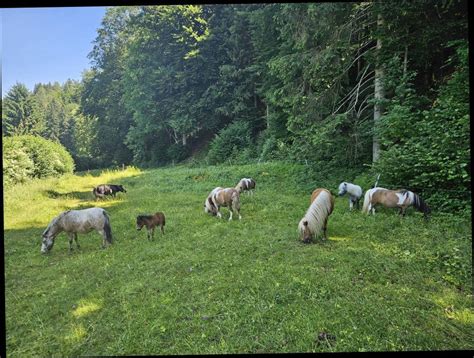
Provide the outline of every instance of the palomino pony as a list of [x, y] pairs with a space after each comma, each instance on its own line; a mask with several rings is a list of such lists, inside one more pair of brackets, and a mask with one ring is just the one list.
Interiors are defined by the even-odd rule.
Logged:
[[153, 240], [154, 230], [156, 226], [160, 226], [161, 233], [164, 235], [164, 231], [165, 219], [164, 213], [160, 212], [156, 212], [155, 214], [151, 215], [141, 215], [137, 216], [136, 221], [136, 229], [141, 230], [143, 226], [147, 226], [147, 236], [148, 240]]
[[399, 215], [405, 216], [406, 207], [412, 206], [417, 210], [423, 213], [426, 221], [429, 217], [431, 210], [425, 202], [416, 194], [405, 189], [395, 190], [390, 190], [379, 187], [368, 190], [365, 195], [362, 212], [369, 214], [372, 210], [372, 214], [375, 214], [375, 206], [379, 204], [389, 208], [399, 208]]
[[242, 178], [236, 186], [235, 189], [241, 193], [244, 191], [248, 191], [246, 192], [250, 194], [253, 194], [253, 189], [255, 189], [256, 183], [252, 178]]
[[362, 195], [362, 189], [360, 186], [350, 183], [346, 182], [342, 182], [339, 186], [339, 191], [337, 195], [342, 196], [347, 193], [349, 194], [349, 206], [351, 211], [353, 209], [353, 205], [356, 204], [358, 210], [359, 208], [359, 201]]
[[332, 212], [334, 207], [334, 198], [327, 189], [319, 188], [314, 190], [311, 196], [310, 206], [305, 215], [300, 221], [298, 226], [298, 230], [300, 234], [300, 239], [305, 243], [311, 242], [313, 237], [317, 237], [320, 233], [322, 229], [323, 233], [323, 239], [327, 239], [327, 221], [329, 216]]
[[237, 213], [239, 216], [239, 220], [241, 220], [240, 209], [240, 195], [238, 191], [234, 188], [225, 188], [217, 187], [211, 191], [206, 200], [204, 207], [205, 212], [213, 215], [217, 215], [219, 218], [223, 218], [220, 212], [220, 207], [228, 207], [230, 214], [229, 221], [231, 221], [233, 212]]
[[62, 232], [66, 232], [69, 238], [69, 250], [72, 251], [72, 243], [74, 238], [76, 244], [76, 248], [80, 248], [77, 239], [77, 233], [87, 233], [95, 229], [103, 236], [103, 241], [102, 246], [104, 249], [107, 243], [112, 245], [112, 237], [109, 217], [104, 209], [96, 207], [82, 210], [69, 210], [63, 212], [51, 220], [42, 235], [42, 240], [41, 253], [46, 253], [50, 251], [54, 245], [54, 241], [57, 235]]

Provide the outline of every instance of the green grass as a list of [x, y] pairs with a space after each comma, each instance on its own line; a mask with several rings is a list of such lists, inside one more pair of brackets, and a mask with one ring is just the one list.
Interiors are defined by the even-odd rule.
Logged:
[[[410, 210], [403, 220], [392, 210], [380, 210], [374, 217], [348, 211], [347, 198], [337, 198], [335, 209], [328, 222], [329, 241], [305, 245], [298, 242], [297, 225], [309, 205], [311, 187], [324, 186], [301, 177], [304, 167], [267, 163], [259, 165], [196, 168], [178, 167], [143, 171], [133, 168], [122, 171], [106, 171], [35, 181], [9, 189], [4, 193], [5, 237], [5, 280], [7, 353], [10, 357], [147, 354], [191, 354], [279, 352], [445, 350], [474, 349], [474, 318], [472, 294], [472, 230], [469, 218], [434, 213], [431, 222], [425, 223], [421, 214]], [[79, 236], [81, 248], [69, 254], [67, 237], [61, 233], [49, 255], [40, 255], [41, 233], [54, 216], [65, 209], [97, 206], [103, 207], [110, 213], [114, 245], [104, 250], [100, 249], [101, 237], [95, 232]], [[258, 182], [255, 196], [242, 195], [242, 221], [219, 220], [204, 213], [203, 202], [210, 190], [217, 186], [233, 186], [243, 176], [251, 176]], [[166, 216], [165, 236], [156, 231], [153, 243], [146, 240], [146, 232], [135, 230], [135, 215], [163, 211]], [[97, 203], [92, 200], [91, 187], [105, 182], [123, 184], [128, 192]], [[342, 178], [334, 178], [323, 183], [334, 192]], [[321, 331], [334, 335], [334, 340], [320, 341], [316, 338]], [[228, 218], [228, 209], [222, 209], [224, 219]]]

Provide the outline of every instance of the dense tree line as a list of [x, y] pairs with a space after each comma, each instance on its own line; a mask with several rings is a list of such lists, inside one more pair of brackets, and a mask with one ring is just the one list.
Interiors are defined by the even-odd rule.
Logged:
[[[454, 208], [462, 207], [469, 198], [470, 179], [467, 1], [384, 1], [352, 3], [299, 3], [283, 4], [137, 6], [109, 8], [98, 31], [90, 56], [92, 66], [80, 83], [69, 82], [64, 85], [38, 85], [31, 95], [21, 84], [12, 88], [3, 101], [3, 134], [31, 133], [60, 141], [80, 163], [79, 168], [126, 163], [154, 166], [195, 158], [207, 163], [281, 159], [308, 164], [309, 172], [345, 168], [352, 173], [361, 173], [370, 168], [381, 173], [386, 185], [404, 186], [428, 195], [436, 202]], [[440, 194], [435, 188], [450, 190]]]

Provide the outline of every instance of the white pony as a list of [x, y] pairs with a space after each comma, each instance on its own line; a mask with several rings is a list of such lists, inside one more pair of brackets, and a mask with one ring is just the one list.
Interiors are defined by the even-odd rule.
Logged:
[[341, 196], [345, 195], [347, 192], [349, 195], [349, 206], [351, 211], [353, 209], [353, 205], [356, 204], [358, 210], [359, 208], [359, 201], [362, 196], [362, 189], [360, 186], [350, 183], [346, 182], [342, 182], [339, 186], [339, 190], [338, 195]]
[[242, 178], [236, 186], [235, 189], [239, 191], [239, 193], [242, 193], [243, 191], [247, 191], [248, 194], [252, 194], [253, 196], [253, 190], [255, 189], [256, 183], [252, 178]]
[[304, 243], [308, 243], [322, 231], [323, 231], [323, 239], [327, 239], [327, 221], [329, 216], [332, 212], [334, 207], [334, 198], [327, 189], [320, 188], [313, 191], [311, 198], [311, 204], [305, 215], [300, 221], [298, 225], [298, 230], [300, 234], [300, 238]]
[[103, 242], [102, 246], [105, 247], [106, 243], [111, 244], [112, 242], [112, 236], [109, 218], [106, 211], [101, 208], [96, 207], [92, 208], [79, 210], [70, 210], [63, 212], [51, 220], [42, 235], [42, 240], [41, 253], [46, 253], [50, 251], [54, 244], [54, 241], [57, 235], [62, 232], [66, 232], [69, 238], [69, 250], [72, 251], [72, 243], [74, 238], [76, 244], [76, 248], [80, 248], [77, 239], [77, 233], [87, 233], [95, 229], [103, 236]]

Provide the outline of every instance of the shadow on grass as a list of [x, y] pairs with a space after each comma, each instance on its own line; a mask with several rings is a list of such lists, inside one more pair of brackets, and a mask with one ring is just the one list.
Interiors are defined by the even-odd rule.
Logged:
[[54, 199], [73, 199], [86, 200], [90, 200], [94, 199], [94, 197], [92, 193], [92, 191], [82, 191], [84, 192], [74, 191], [65, 193], [61, 193], [54, 190], [46, 190], [45, 192], [48, 197]]

